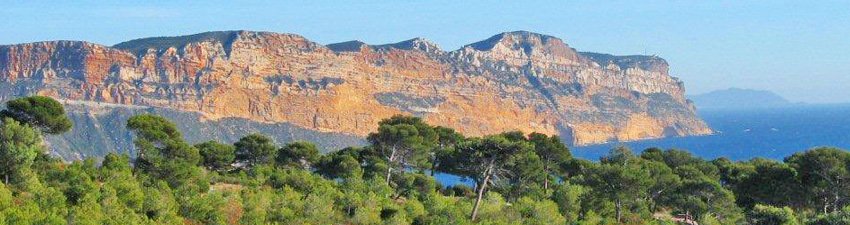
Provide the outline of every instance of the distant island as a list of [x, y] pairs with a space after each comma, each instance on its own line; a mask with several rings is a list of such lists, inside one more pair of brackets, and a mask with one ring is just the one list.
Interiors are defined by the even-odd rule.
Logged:
[[760, 108], [786, 107], [796, 105], [800, 103], [793, 103], [781, 96], [773, 92], [765, 90], [760, 90], [736, 88], [730, 88], [723, 90], [718, 90], [698, 95], [688, 96], [689, 99], [692, 100], [698, 109], [737, 109]]

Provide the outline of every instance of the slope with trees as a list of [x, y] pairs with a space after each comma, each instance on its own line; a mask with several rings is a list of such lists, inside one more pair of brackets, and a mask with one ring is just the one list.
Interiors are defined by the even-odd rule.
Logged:
[[[65, 132], [73, 126], [64, 123], [61, 105], [48, 98], [13, 100], [15, 113], [5, 113], [0, 126], [0, 173], [4, 179], [0, 187], [0, 224], [671, 224], [694, 221], [705, 224], [850, 224], [850, 169], [850, 152], [833, 148], [817, 148], [795, 154], [780, 162], [764, 159], [736, 162], [721, 158], [709, 161], [696, 157], [685, 151], [652, 148], [636, 153], [626, 148], [616, 148], [596, 162], [571, 157], [568, 149], [557, 137], [515, 132], [468, 138], [448, 128], [431, 126], [414, 117], [396, 116], [381, 122], [381, 128], [369, 136], [371, 145], [345, 148], [321, 156], [310, 142], [279, 143], [261, 134], [249, 134], [235, 143], [223, 143], [213, 140], [195, 144], [187, 143], [174, 123], [156, 115], [144, 114], [130, 118], [126, 125], [135, 138], [136, 156], [109, 154], [101, 159], [90, 158], [82, 161], [64, 162], [48, 155], [41, 136]], [[453, 174], [474, 181], [475, 186], [443, 186], [431, 175], [433, 171]]]

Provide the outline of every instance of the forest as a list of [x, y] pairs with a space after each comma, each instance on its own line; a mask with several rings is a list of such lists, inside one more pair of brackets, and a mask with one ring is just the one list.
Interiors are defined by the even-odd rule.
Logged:
[[[723, 158], [709, 160], [696, 157], [684, 150], [649, 148], [636, 153], [624, 147], [613, 148], [604, 158], [590, 160], [574, 158], [559, 137], [536, 133], [509, 132], [481, 137], [468, 137], [450, 128], [429, 125], [420, 118], [401, 115], [386, 119], [367, 138], [369, 145], [341, 149], [322, 154], [313, 143], [304, 142], [279, 143], [260, 133], [247, 134], [235, 143], [224, 143], [214, 140], [198, 143], [188, 143], [172, 121], [156, 115], [145, 114], [132, 117], [125, 125], [134, 133], [135, 155], [111, 153], [101, 157], [69, 162], [51, 156], [42, 137], [61, 134], [74, 128], [61, 104], [50, 97], [32, 96], [9, 100], [0, 115], [0, 224], [417, 224], [571, 224], [584, 225], [607, 224], [724, 224], [803, 225], [850, 224], [850, 153], [841, 149], [827, 147], [803, 150], [780, 161], [758, 158], [747, 161], [733, 161]], [[446, 186], [434, 179], [435, 173], [454, 174], [474, 184]]]

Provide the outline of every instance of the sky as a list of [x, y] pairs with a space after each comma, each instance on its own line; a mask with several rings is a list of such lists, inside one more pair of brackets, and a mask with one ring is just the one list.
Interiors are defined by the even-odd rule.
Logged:
[[795, 102], [824, 103], [850, 102], [850, 14], [850, 2], [844, 1], [672, 1], [364, 1], [160, 1], [125, 1], [110, 3], [102, 1], [22, 1], [0, 0], [0, 45], [51, 40], [82, 40], [108, 45], [142, 37], [183, 35], [217, 30], [248, 30], [298, 34], [321, 44], [358, 40], [373, 44], [392, 43], [416, 37], [432, 40], [446, 50], [452, 50], [506, 31], [525, 30], [559, 37], [576, 50], [608, 53], [620, 55], [653, 54], [663, 57], [671, 64], [671, 74], [681, 78], [685, 83], [688, 94], [698, 94], [732, 87], [771, 90]]

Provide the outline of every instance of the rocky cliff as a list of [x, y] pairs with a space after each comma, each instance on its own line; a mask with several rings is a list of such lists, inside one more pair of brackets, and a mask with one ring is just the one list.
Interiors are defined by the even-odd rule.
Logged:
[[[513, 130], [559, 134], [570, 143], [580, 145], [612, 141], [708, 134], [712, 131], [695, 114], [695, 109], [685, 97], [682, 82], [669, 75], [667, 61], [655, 56], [616, 56], [594, 53], [577, 52], [558, 38], [524, 31], [503, 33], [454, 51], [445, 51], [429, 41], [419, 38], [386, 45], [369, 45], [358, 41], [321, 45], [298, 35], [247, 31], [225, 31], [174, 37], [144, 38], [121, 43], [111, 47], [79, 41], [59, 41], [0, 46], [0, 99], [32, 94], [53, 96], [70, 104], [79, 127], [70, 134], [52, 138], [56, 149], [67, 154], [79, 137], [114, 139], [95, 143], [121, 143], [128, 148], [126, 132], [109, 136], [102, 133], [121, 126], [119, 119], [134, 113], [157, 111], [176, 119], [185, 127], [199, 129], [185, 131], [192, 139], [215, 138], [234, 139], [249, 131], [266, 131], [283, 140], [303, 139], [320, 141], [327, 149], [354, 143], [376, 128], [378, 121], [398, 113], [422, 116], [430, 123], [454, 128], [468, 135], [481, 135]], [[328, 136], [347, 141], [330, 145]]]

